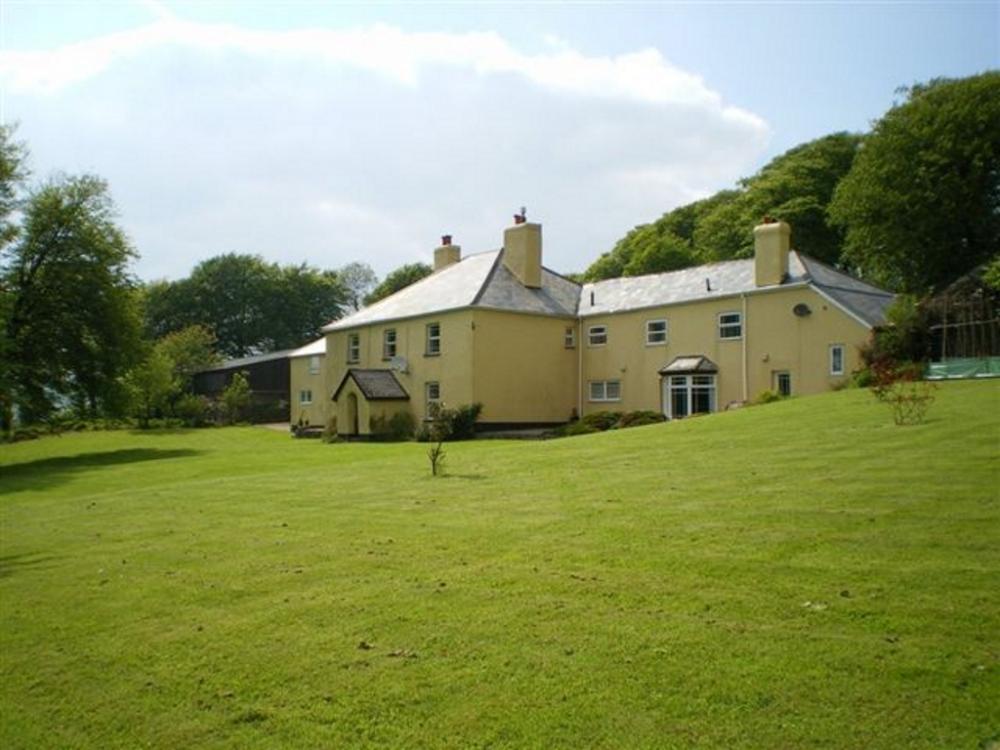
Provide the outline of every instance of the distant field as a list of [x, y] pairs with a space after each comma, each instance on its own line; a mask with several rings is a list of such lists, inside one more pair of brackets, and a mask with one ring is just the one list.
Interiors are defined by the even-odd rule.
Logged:
[[987, 748], [1000, 742], [1000, 381], [943, 385], [924, 425], [899, 428], [867, 392], [847, 391], [674, 423], [541, 443], [480, 441], [448, 447], [447, 478], [431, 479], [424, 445], [326, 445], [256, 428], [150, 433], [89, 433], [0, 447], [0, 748], [370, 747]]

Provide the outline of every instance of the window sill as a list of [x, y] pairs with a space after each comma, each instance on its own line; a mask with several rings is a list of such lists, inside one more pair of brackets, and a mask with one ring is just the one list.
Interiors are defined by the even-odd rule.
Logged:
[[645, 345], [647, 347], [664, 347], [668, 345], [668, 341], [656, 342], [649, 342], [647, 341]]
[[434, 353], [430, 353], [426, 352], [422, 355], [425, 357], [438, 357], [440, 356], [440, 352]]

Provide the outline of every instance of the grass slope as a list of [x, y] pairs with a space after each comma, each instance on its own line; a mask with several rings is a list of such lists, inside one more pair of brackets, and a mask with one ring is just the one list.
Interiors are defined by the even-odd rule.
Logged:
[[999, 507], [1000, 383], [944, 385], [925, 425], [899, 428], [866, 392], [848, 391], [664, 425], [543, 443], [481, 441], [448, 447], [448, 478], [432, 480], [422, 445], [323, 445], [256, 428], [154, 433], [76, 434], [0, 448], [0, 747], [525, 747], [926, 748], [995, 746], [1000, 730], [1000, 511]]

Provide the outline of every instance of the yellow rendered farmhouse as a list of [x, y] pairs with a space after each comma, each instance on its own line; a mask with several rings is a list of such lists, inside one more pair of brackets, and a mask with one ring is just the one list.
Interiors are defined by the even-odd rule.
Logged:
[[[483, 405], [480, 423], [487, 428], [552, 425], [598, 410], [659, 410], [670, 419], [719, 410], [747, 401], [768, 388], [789, 395], [820, 393], [838, 384], [858, 365], [858, 348], [883, 320], [892, 295], [790, 249], [790, 228], [780, 221], [755, 228], [755, 257], [653, 275], [621, 278], [580, 285], [542, 266], [542, 227], [521, 218], [504, 232], [503, 249], [466, 256], [446, 236], [435, 252], [434, 274], [327, 327], [321, 369], [322, 388], [311, 388], [310, 422], [335, 420], [338, 435], [370, 435], [372, 420], [406, 410], [418, 421], [426, 419], [430, 402]], [[304, 386], [305, 366], [292, 362], [293, 422]]]

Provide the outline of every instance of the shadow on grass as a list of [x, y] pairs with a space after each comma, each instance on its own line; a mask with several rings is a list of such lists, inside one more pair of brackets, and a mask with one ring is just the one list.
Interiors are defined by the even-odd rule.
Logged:
[[116, 450], [47, 458], [4, 466], [0, 466], [0, 495], [9, 492], [43, 489], [67, 480], [79, 473], [92, 469], [140, 462], [189, 457], [200, 455], [203, 451], [180, 449], [129, 448]]
[[54, 566], [46, 564], [61, 559], [51, 555], [45, 555], [38, 553], [25, 553], [23, 554], [17, 554], [0, 556], [0, 578], [5, 578], [10, 576], [19, 571], [31, 569], [46, 569]]

